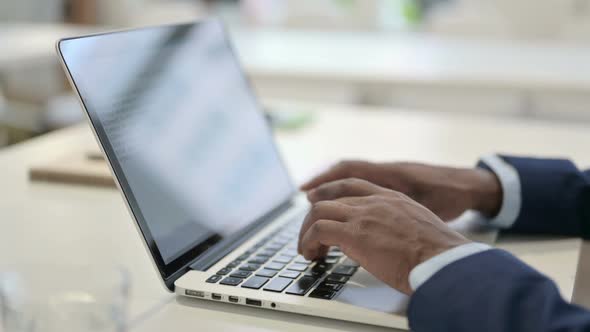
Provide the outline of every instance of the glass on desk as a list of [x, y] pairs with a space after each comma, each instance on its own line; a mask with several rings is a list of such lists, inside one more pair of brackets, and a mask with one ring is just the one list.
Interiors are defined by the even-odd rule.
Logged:
[[122, 332], [126, 330], [126, 316], [130, 284], [128, 273], [124, 269], [116, 268], [105, 269], [93, 267], [62, 267], [56, 266], [32, 267], [23, 268], [0, 269], [0, 332], [64, 332], [68, 331], [101, 332]]

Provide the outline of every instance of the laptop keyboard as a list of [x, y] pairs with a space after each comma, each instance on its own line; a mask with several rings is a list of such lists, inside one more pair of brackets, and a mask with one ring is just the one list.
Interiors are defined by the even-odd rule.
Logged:
[[265, 238], [241, 255], [235, 260], [207, 279], [207, 283], [218, 283], [222, 285], [246, 288], [278, 293], [282, 293], [299, 296], [308, 296], [314, 298], [329, 300], [333, 299], [342, 289], [351, 276], [356, 272], [359, 264], [348, 258], [336, 247], [332, 247], [324, 259], [312, 262], [297, 254], [297, 237], [301, 225], [301, 221], [288, 224]]

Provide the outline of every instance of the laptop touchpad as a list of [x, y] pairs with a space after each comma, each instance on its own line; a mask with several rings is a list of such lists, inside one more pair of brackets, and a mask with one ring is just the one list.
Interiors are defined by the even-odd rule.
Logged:
[[409, 298], [405, 295], [397, 291], [381, 281], [360, 267], [359, 269], [347, 283], [342, 292], [337, 296], [336, 301], [350, 304], [366, 308], [372, 310], [390, 313], [405, 313]]

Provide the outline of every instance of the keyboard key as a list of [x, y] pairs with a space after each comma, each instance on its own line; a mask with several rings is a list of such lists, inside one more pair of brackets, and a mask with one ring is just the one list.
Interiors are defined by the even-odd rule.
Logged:
[[221, 276], [226, 275], [232, 271], [232, 268], [226, 267], [224, 268], [223, 268], [216, 273]]
[[275, 245], [280, 246], [281, 248], [287, 245], [291, 240], [291, 239], [284, 236], [278, 236], [272, 244]]
[[255, 271], [260, 268], [260, 265], [256, 264], [244, 264], [240, 266], [239, 269], [245, 271]]
[[272, 256], [276, 255], [277, 252], [281, 250], [281, 248], [272, 247], [272, 246], [270, 247], [266, 247], [262, 249], [262, 252], [266, 252]]
[[307, 268], [307, 265], [299, 264], [291, 264], [288, 268], [288, 270], [296, 271], [300, 272], [304, 272]]
[[256, 264], [260, 265], [265, 264], [268, 260], [268, 258], [263, 256], [257, 256], [253, 258], [252, 257], [249, 261], [248, 259], [248, 263], [252, 264]]
[[293, 236], [290, 235], [286, 233], [282, 234], [281, 234], [276, 238], [276, 242], [285, 245], [291, 241], [293, 240]]
[[286, 287], [290, 285], [293, 280], [291, 279], [278, 277], [274, 279], [264, 287], [264, 290], [267, 291], [278, 292], [282, 292]]
[[341, 283], [332, 282], [328, 281], [325, 281], [320, 284], [319, 284], [317, 288], [320, 289], [332, 291], [332, 292], [336, 292], [343, 288], [345, 286]]
[[295, 279], [299, 277], [301, 273], [300, 272], [292, 271], [284, 271], [278, 276], [286, 278]]
[[240, 255], [236, 260], [244, 261], [245, 260], [249, 258], [250, 254], [245, 254], [247, 253]]
[[343, 253], [339, 251], [330, 251], [329, 253], [328, 251], [327, 258], [339, 258], [343, 256]]
[[263, 268], [267, 269], [272, 270], [282, 270], [285, 266], [285, 264], [278, 263], [274, 262], [268, 264]]
[[279, 245], [279, 244], [274, 243], [265, 247], [265, 251], [266, 250], [274, 251], [275, 253], [282, 249], [283, 247], [283, 245]]
[[351, 276], [356, 272], [356, 268], [352, 266], [339, 265], [331, 272], [334, 274], [344, 275], [347, 276]]
[[311, 261], [307, 260], [302, 256], [299, 255], [295, 260], [295, 263], [301, 264], [305, 264], [307, 265], [311, 264]]
[[349, 258], [346, 258], [341, 264], [341, 265], [348, 266], [359, 267], [360, 265], [355, 261]]
[[335, 252], [335, 253], [340, 252], [340, 253], [342, 252], [340, 248], [338, 247], [331, 247], [329, 251], [330, 253]]
[[321, 272], [325, 272], [330, 269], [333, 265], [331, 264], [329, 264], [324, 261], [318, 261], [312, 268], [312, 270]]
[[232, 269], [240, 265], [241, 263], [242, 262], [238, 260], [234, 260], [234, 261], [228, 264], [227, 267]]
[[282, 255], [273, 259], [273, 261], [279, 263], [286, 264], [290, 262], [292, 258], [287, 256]]
[[330, 282], [341, 283], [346, 283], [349, 279], [349, 277], [341, 275], [330, 274], [326, 279], [326, 281]]
[[326, 272], [319, 270], [314, 270], [312, 269], [306, 272], [305, 273], [306, 276], [321, 277], [325, 275], [326, 273]]
[[223, 285], [235, 286], [239, 285], [242, 281], [244, 279], [231, 277], [226, 277], [219, 283]]
[[277, 252], [277, 250], [268, 250], [266, 249], [257, 254], [260, 256], [269, 257], [270, 257], [274, 256]]
[[257, 276], [263, 277], [270, 278], [274, 277], [277, 273], [277, 271], [271, 270], [263, 269], [255, 273], [256, 277]]
[[301, 296], [306, 294], [316, 283], [316, 282], [320, 279], [315, 277], [309, 276], [303, 276], [302, 278], [298, 280], [288, 289], [286, 293], [288, 294], [295, 295], [299, 295]]
[[291, 258], [291, 259], [297, 256], [298, 254], [296, 250], [283, 250], [285, 251], [281, 252], [281, 255], [286, 256]]
[[237, 271], [229, 275], [231, 276], [229, 277], [240, 278], [244, 279], [249, 277], [252, 273], [248, 271]]
[[213, 275], [209, 277], [206, 281], [208, 283], [215, 283], [221, 279], [223, 277], [220, 275]]
[[329, 300], [331, 300], [336, 294], [337, 293], [329, 290], [321, 289], [317, 288], [319, 289], [316, 289], [312, 292], [310, 293], [309, 297], [314, 298]]
[[333, 265], [338, 263], [340, 259], [340, 257], [326, 257], [324, 260], [324, 262], [328, 264]]
[[246, 281], [241, 287], [246, 288], [255, 289], [259, 289], [266, 284], [269, 280], [268, 278], [267, 278], [255, 276]]

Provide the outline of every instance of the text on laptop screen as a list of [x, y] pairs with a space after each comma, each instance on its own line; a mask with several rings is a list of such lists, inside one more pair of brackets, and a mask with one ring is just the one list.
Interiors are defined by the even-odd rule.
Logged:
[[196, 24], [139, 30], [63, 41], [60, 49], [95, 127], [100, 127], [107, 139], [101, 142], [112, 151], [108, 154], [137, 218], [140, 213], [166, 265], [204, 241], [214, 243], [234, 234], [287, 200], [294, 190], [274, 145], [272, 135], [228, 44], [222, 26], [215, 20]]

